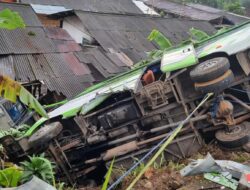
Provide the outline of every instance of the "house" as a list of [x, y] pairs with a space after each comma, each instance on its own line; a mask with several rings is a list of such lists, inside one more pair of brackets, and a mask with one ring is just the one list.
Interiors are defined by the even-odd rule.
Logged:
[[239, 15], [225, 11], [207, 6], [198, 4], [191, 3], [187, 3], [183, 4], [167, 0], [145, 0], [144, 3], [151, 7], [152, 7], [159, 11], [163, 11], [166, 15], [167, 17], [180, 18], [187, 18], [197, 20], [202, 20], [207, 21], [216, 26], [220, 27], [226, 25], [233, 25], [248, 21], [250, 17], [247, 17]]
[[[100, 12], [104, 13], [125, 14], [142, 14], [146, 13], [153, 14], [158, 14], [147, 6], [139, 1], [125, 0], [102, 0], [104, 1], [96, 0], [93, 1], [89, 0], [76, 0], [70, 1], [50, 0], [46, 1], [28, 0], [21, 0], [21, 2], [31, 4], [31, 5], [37, 14], [41, 21], [45, 26], [59, 26], [63, 28], [69, 32], [74, 33], [72, 36], [77, 43], [82, 43], [82, 39], [93, 40], [90, 36], [86, 35], [87, 31], [81, 26], [80, 21], [77, 17], [71, 17], [72, 13], [72, 10], [79, 10], [87, 12]], [[61, 20], [50, 16], [49, 15], [57, 14], [57, 18], [60, 16], [60, 18], [65, 18], [62, 26]]]
[[103, 13], [95, 13], [80, 11], [75, 11], [75, 15], [80, 19], [81, 25], [96, 42], [100, 46], [107, 52], [122, 53], [126, 54], [134, 63], [136, 63], [147, 57], [147, 52], [154, 50], [159, 48], [155, 43], [149, 41], [147, 38], [153, 29], [156, 29], [162, 32], [173, 44], [177, 44], [189, 38], [189, 29], [193, 27], [199, 29], [203, 30], [211, 34], [215, 31], [213, 27], [208, 23], [203, 21], [198, 21], [175, 19], [164, 18], [156, 16], [151, 16], [139, 14], [135, 15]]
[[[84, 46], [82, 55], [87, 48], [88, 57], [90, 58], [89, 54], [92, 54], [92, 58], [89, 62], [97, 62], [94, 51], [99, 50], [107, 56], [109, 56], [109, 54], [118, 55], [125, 64], [123, 68], [127, 66], [138, 62], [147, 57], [148, 52], [158, 48], [156, 44], [152, 42], [149, 42], [147, 38], [153, 29], [157, 29], [167, 36], [173, 44], [177, 44], [189, 38], [188, 30], [192, 27], [203, 30], [211, 34], [215, 31], [214, 27], [206, 21], [194, 21], [189, 19], [167, 18], [163, 18], [156, 14], [145, 14], [146, 8], [142, 6], [135, 1], [129, 0], [101, 0], [93, 1], [85, 0], [65, 1], [50, 0], [46, 1], [26, 0], [22, 0], [22, 2], [31, 3], [37, 13], [36, 4], [47, 6], [63, 6], [67, 10], [47, 15], [48, 18], [60, 20], [62, 28], [66, 30], [76, 42]], [[93, 46], [97, 48], [88, 48], [88, 46]]]
[[[214, 28], [209, 22], [188, 19], [168, 18], [163, 18], [157, 15], [152, 15], [146, 14], [133, 3], [129, 0], [118, 1], [119, 6], [111, 0], [102, 0], [100, 4], [96, 4], [100, 1], [77, 0], [76, 2], [67, 1], [62, 5], [62, 1], [50, 0], [46, 1], [26, 0], [21, 1], [28, 3], [34, 3], [30, 6], [27, 4], [16, 4], [2, 3], [1, 7], [6, 8], [8, 7], [20, 13], [27, 25], [26, 29], [20, 29], [9, 32], [5, 32], [7, 36], [0, 38], [2, 44], [6, 44], [7, 48], [1, 48], [4, 60], [12, 63], [4, 64], [13, 66], [4, 70], [12, 73], [13, 78], [27, 84], [36, 81], [41, 86], [46, 87], [44, 92], [40, 92], [37, 94], [50, 94], [53, 92], [60, 96], [52, 99], [70, 98], [81, 92], [85, 88], [112, 76], [116, 75], [127, 70], [134, 64], [146, 58], [149, 52], [158, 48], [157, 44], [146, 39], [153, 29], [157, 29], [170, 39], [173, 44], [177, 44], [189, 38], [189, 29], [193, 27], [205, 31], [210, 34], [215, 32]], [[60, 21], [60, 27], [44, 27], [35, 14], [34, 9], [38, 15], [42, 13], [48, 17]], [[52, 5], [54, 9], [43, 9]], [[47, 7], [40, 6], [43, 2]], [[82, 6], [81, 2], [85, 3], [86, 6]], [[64, 8], [57, 7], [63, 5]]]
[[61, 28], [44, 27], [39, 20], [31, 6], [27, 4], [0, 3], [0, 10], [8, 8], [19, 13], [26, 24], [26, 29], [9, 30], [1, 29], [0, 32], [0, 70], [1, 74], [5, 74], [20, 82], [44, 103], [50, 103], [67, 98], [72, 98], [94, 83], [98, 82], [106, 77], [114, 75], [127, 69], [126, 67], [121, 67], [121, 69], [107, 57], [106, 61], [115, 68], [112, 73], [106, 72], [106, 68], [102, 66], [103, 74], [98, 72], [98, 68], [100, 71], [100, 64], [96, 63], [93, 66], [89, 61], [83, 62], [79, 55], [83, 51], [81, 46], [76, 43], [66, 31]]

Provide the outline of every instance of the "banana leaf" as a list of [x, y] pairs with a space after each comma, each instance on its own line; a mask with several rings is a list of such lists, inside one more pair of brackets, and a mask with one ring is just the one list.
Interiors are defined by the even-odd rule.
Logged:
[[23, 104], [27, 105], [30, 109], [34, 109], [38, 114], [44, 117], [48, 117], [46, 112], [43, 107], [29, 91], [28, 91], [19, 83], [4, 75], [0, 75], [0, 95], [1, 97], [10, 101], [14, 103], [19, 99]]
[[0, 28], [2, 28], [11, 30], [19, 28], [24, 28], [25, 26], [25, 24], [23, 20], [17, 12], [14, 12], [9, 9], [5, 9], [1, 11], [0, 12]]
[[167, 49], [171, 47], [172, 47], [172, 45], [169, 39], [162, 34], [162, 33], [157, 30], [154, 29], [150, 34], [148, 37], [149, 42], [150, 41], [153, 41], [157, 43], [157, 46], [158, 44], [161, 50]]
[[21, 170], [15, 167], [11, 167], [3, 170], [0, 170], [0, 185], [6, 187], [16, 187], [18, 184], [21, 178], [22, 172], [23, 171], [19, 171]]

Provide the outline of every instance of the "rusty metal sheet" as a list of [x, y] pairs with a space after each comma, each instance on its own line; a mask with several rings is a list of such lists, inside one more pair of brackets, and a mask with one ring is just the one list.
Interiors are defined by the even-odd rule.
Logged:
[[0, 56], [0, 74], [3, 74], [8, 76], [12, 78], [13, 79], [15, 79], [15, 71], [13, 63], [12, 58], [11, 56]]
[[28, 26], [42, 26], [41, 22], [40, 22], [31, 6], [27, 4], [22, 4], [4, 3], [0, 3], [0, 10], [8, 8], [12, 10], [13, 11], [18, 12], [23, 19], [27, 27]]
[[[33, 17], [28, 21], [32, 27], [29, 26], [24, 29], [10, 30], [0, 30], [0, 72], [12, 77], [12, 78], [22, 82], [30, 82], [38, 80], [43, 81], [46, 87], [51, 91], [55, 91], [59, 94], [63, 94], [67, 98], [72, 97], [83, 91], [87, 87], [91, 85], [95, 81], [90, 70], [86, 64], [80, 62], [77, 58], [74, 53], [69, 53], [71, 52], [82, 51], [81, 47], [75, 42], [73, 40], [65, 30], [57, 28], [44, 28], [37, 24], [35, 26], [35, 20], [38, 19], [29, 5], [21, 5], [0, 3], [0, 10], [2, 4], [9, 8], [14, 7], [16, 11], [21, 12], [28, 20], [28, 16]], [[5, 56], [5, 54], [9, 54], [9, 56]], [[27, 10], [27, 15], [24, 11]]]
[[67, 31], [61, 28], [53, 27], [45, 27], [45, 32], [48, 37], [52, 39], [65, 40], [67, 40], [72, 41], [73, 39], [67, 32]]
[[38, 80], [44, 80], [44, 78], [51, 77], [56, 77], [56, 76], [53, 71], [50, 65], [46, 59], [43, 54], [34, 54], [32, 55], [28, 55], [28, 58], [33, 71], [35, 75]]
[[65, 61], [69, 66], [71, 70], [72, 70], [75, 75], [81, 75], [90, 74], [90, 70], [89, 69], [85, 64], [80, 63], [80, 62], [73, 53], [61, 53], [61, 54]]
[[[66, 98], [71, 98], [75, 96], [84, 90], [84, 88], [89, 87], [94, 81], [94, 79], [90, 73], [89, 69], [81, 63], [78, 62], [78, 64], [82, 64], [86, 69], [83, 73], [77, 73], [82, 75], [77, 75], [73, 72], [71, 73], [56, 75], [51, 67], [53, 67], [56, 63], [56, 61], [58, 65], [58, 57], [61, 56], [65, 56], [71, 59], [76, 59], [78, 58], [73, 58], [73, 54], [65, 55], [53, 55], [55, 54], [45, 56], [54, 59], [46, 59], [43, 54], [35, 55], [27, 54], [29, 55], [20, 55], [4, 56], [0, 58], [0, 63], [1, 73], [7, 74], [13, 78], [19, 81], [24, 82], [31, 82], [37, 80], [43, 81], [45, 85], [50, 91], [54, 91], [59, 94], [63, 94]], [[69, 66], [67, 70], [71, 70]], [[60, 70], [56, 70], [56, 72], [60, 72]], [[81, 70], [78, 68], [79, 72]], [[58, 68], [54, 68], [54, 70]], [[60, 65], [57, 66], [60, 67]]]
[[53, 53], [49, 54], [44, 54], [44, 56], [49, 64], [53, 72], [56, 76], [57, 77], [66, 76], [70, 76], [74, 75], [73, 71], [70, 68], [61, 55], [57, 53]]
[[56, 39], [52, 40], [54, 43], [57, 49], [57, 51], [62, 53], [65, 52], [71, 52], [80, 51], [83, 49], [74, 41], [58, 40], [54, 40]]

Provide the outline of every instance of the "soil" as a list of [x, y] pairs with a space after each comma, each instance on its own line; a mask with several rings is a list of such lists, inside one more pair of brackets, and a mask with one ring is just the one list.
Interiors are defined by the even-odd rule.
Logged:
[[[250, 164], [250, 153], [245, 152], [240, 150], [231, 151], [223, 150], [215, 145], [208, 145], [210, 146], [203, 147], [201, 151], [197, 154], [190, 158], [185, 159], [181, 160], [177, 163], [170, 162], [166, 162], [164, 166], [159, 169], [150, 168], [139, 181], [134, 188], [136, 190], [196, 190], [200, 190], [205, 189], [210, 190], [224, 189], [224, 190], [228, 189], [219, 185], [204, 179], [202, 175], [200, 176], [181, 177], [179, 170], [185, 166], [190, 162], [190, 159], [200, 159], [205, 157], [208, 152], [216, 159], [221, 160], [230, 160], [246, 164]], [[118, 189], [125, 190], [137, 174], [132, 174], [126, 178]], [[85, 188], [81, 190], [98, 190], [102, 188]]]
[[[202, 148], [199, 153], [190, 158], [184, 159], [185, 160], [180, 160], [178, 164], [176, 164], [177, 168], [174, 168], [173, 164], [164, 166], [163, 168], [157, 170], [150, 168], [152, 175], [148, 178], [146, 174], [136, 185], [133, 189], [140, 190], [147, 190], [151, 189], [160, 190], [194, 190], [211, 189], [215, 190], [218, 189], [222, 189], [226, 190], [228, 188], [222, 187], [219, 185], [204, 179], [202, 175], [200, 176], [181, 177], [179, 170], [182, 168], [178, 167], [186, 165], [190, 162], [190, 159], [200, 159], [205, 157], [209, 152], [216, 160], [230, 160], [246, 164], [250, 161], [250, 153], [239, 150], [232, 151], [220, 149], [217, 145], [210, 145]], [[123, 182], [121, 190], [125, 190], [130, 183], [133, 177], [129, 177]]]

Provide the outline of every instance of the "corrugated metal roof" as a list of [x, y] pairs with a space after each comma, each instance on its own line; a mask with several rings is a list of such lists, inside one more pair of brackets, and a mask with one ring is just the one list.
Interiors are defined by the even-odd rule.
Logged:
[[37, 80], [36, 79], [36, 72], [31, 66], [30, 62], [29, 55], [17, 55], [13, 56], [10, 56], [13, 60], [14, 65], [16, 73], [16, 80], [23, 82], [28, 82]]
[[0, 41], [3, 41], [2, 47], [0, 49], [0, 54], [24, 54], [41, 53], [45, 53], [58, 52], [58, 51], [55, 46], [51, 39], [47, 38], [45, 35], [43, 28], [33, 27], [28, 27], [24, 29], [9, 30], [1, 29], [0, 32]]
[[151, 1], [153, 0], [147, 0], [146, 3], [148, 5], [154, 7], [158, 9], [163, 10], [167, 13], [173, 14], [182, 17], [190, 18], [198, 20], [204, 20], [209, 21], [217, 19], [221, 17], [221, 15], [219, 14], [214, 13], [212, 14], [208, 12], [194, 8], [195, 7], [187, 6], [188, 5], [173, 2], [164, 0], [157, 0]]
[[[46, 34], [44, 33], [43, 28], [35, 28], [35, 36], [31, 36], [31, 38], [42, 38], [38, 40], [34, 39], [29, 40], [21, 39], [15, 42], [16, 35], [12, 39], [10, 34], [6, 32], [2, 32], [4, 38], [4, 42], [8, 42], [6, 47], [9, 51], [6, 52], [10, 54], [13, 52], [19, 55], [0, 56], [0, 66], [1, 72], [9, 75], [16, 80], [23, 82], [29, 82], [37, 80], [43, 81], [46, 87], [51, 91], [55, 91], [59, 94], [61, 93], [67, 97], [70, 98], [81, 92], [86, 87], [91, 85], [95, 80], [91, 74], [91, 72], [86, 64], [80, 62], [73, 53], [69, 53], [77, 50], [81, 50], [81, 47], [68, 36], [63, 29], [46, 29]], [[59, 42], [63, 48], [63, 46], [68, 46], [68, 48], [63, 50], [56, 43], [57, 49], [53, 49], [52, 54], [50, 48], [46, 49], [47, 53], [40, 53], [38, 48], [32, 50], [33, 46], [35, 48], [34, 44], [41, 40], [44, 40], [45, 35], [47, 40], [50, 40], [54, 47], [53, 41]], [[41, 42], [40, 47], [45, 49], [46, 42]], [[53, 53], [58, 51], [58, 49], [62, 52], [68, 52], [66, 53]], [[18, 33], [25, 32], [20, 30]], [[35, 53], [34, 54], [26, 53], [27, 52]], [[22, 45], [24, 49], [21, 49]]]
[[37, 80], [44, 80], [44, 78], [55, 77], [55, 75], [51, 68], [50, 64], [48, 63], [43, 54], [34, 54], [32, 55], [27, 55], [28, 59], [29, 59], [29, 63], [32, 68], [33, 73], [34, 73]]
[[81, 47], [69, 36], [65, 30], [56, 28], [50, 29], [45, 29], [46, 31], [41, 27], [28, 27], [24, 29], [20, 29], [12, 30], [11, 31], [2, 29], [0, 31], [0, 40], [1, 44], [0, 49], [0, 54], [26, 54], [47, 53], [68, 52], [81, 51]]
[[172, 43], [177, 44], [189, 38], [189, 34], [188, 33], [189, 29], [193, 27], [207, 32], [210, 34], [215, 31], [214, 27], [206, 21], [196, 21], [175, 19], [171, 18], [172, 19], [157, 17], [152, 17], [144, 16], [136, 15], [138, 16], [108, 14], [88, 13], [80, 11], [76, 11], [77, 16], [81, 19], [82, 23], [93, 37], [97, 40], [104, 49], [108, 52], [112, 49], [116, 50], [117, 52], [121, 51], [128, 55], [133, 61], [137, 61], [146, 56], [146, 52], [156, 49], [157, 47], [155, 44], [148, 41], [147, 37], [154, 28], [162, 32], [165, 36], [169, 38]]
[[110, 59], [110, 55], [108, 55], [100, 48], [84, 48], [83, 51], [75, 53], [78, 58], [79, 58], [80, 62], [82, 62], [86, 64], [90, 64], [99, 72], [106, 78], [107, 78], [116, 74], [119, 73], [126, 71], [128, 68], [126, 64], [124, 62], [122, 67], [120, 64], [122, 64], [120, 59], [120, 62], [114, 62], [112, 61], [114, 60]]
[[82, 48], [74, 41], [72, 40], [73, 41], [59, 40], [51, 40], [55, 43], [54, 44], [59, 52], [70, 52], [81, 51]]
[[4, 74], [12, 78], [13, 79], [15, 79], [15, 71], [13, 63], [13, 61], [11, 61], [11, 57], [9, 56], [4, 56], [0, 58], [0, 73], [3, 74]]
[[[85, 87], [89, 86], [95, 81], [90, 70], [86, 64], [80, 62], [73, 52], [81, 51], [82, 49], [70, 36], [65, 30], [57, 28], [44, 28], [38, 24], [35, 25], [37, 18], [33, 11], [33, 15], [28, 12], [27, 15], [34, 17], [28, 21], [36, 26], [29, 26], [24, 29], [8, 30], [0, 29], [0, 72], [9, 76], [21, 82], [30, 82], [38, 80], [43, 81], [48, 90], [55, 91], [59, 94], [60, 93], [69, 98], [74, 96], [83, 91]], [[11, 9], [25, 14], [25, 8], [28, 11], [33, 10], [28, 5], [21, 5], [0, 3], [0, 7], [4, 5]]]
[[141, 10], [130, 0], [21, 0], [21, 2], [26, 3], [32, 4], [49, 5], [56, 5], [63, 6], [67, 8], [78, 10], [107, 13], [131, 13], [142, 14]]
[[225, 11], [224, 16], [234, 23], [235, 24], [241, 24], [241, 23], [249, 21], [250, 19], [249, 17], [243, 16], [228, 12], [226, 12]]
[[150, 6], [160, 10], [162, 10], [168, 14], [173, 15], [176, 17], [180, 17], [189, 18], [197, 20], [204, 20], [214, 22], [222, 22], [223, 25], [223, 18], [227, 24], [228, 20], [232, 24], [236, 24], [244, 22], [248, 20], [249, 18], [241, 16], [241, 15], [232, 14], [228, 12], [218, 9], [200, 4], [192, 3], [183, 4], [165, 0], [146, 0], [145, 3]]
[[206, 12], [219, 14], [225, 17], [230, 21], [235, 24], [239, 24], [244, 22], [249, 21], [250, 18], [248, 17], [236, 14], [225, 11], [211, 7], [199, 4], [189, 3], [188, 2], [188, 6], [191, 6], [192, 7]]
[[45, 27], [45, 32], [49, 39], [50, 37], [54, 43], [54, 44], [59, 52], [70, 52], [81, 51], [82, 48], [79, 46], [67, 32], [67, 31], [61, 28], [51, 27], [47, 27], [46, 29]]
[[201, 10], [206, 12], [213, 13], [219, 13], [219, 14], [225, 11], [218, 9], [216, 9], [216, 8], [204, 5], [195, 3], [187, 3], [188, 6]]
[[67, 76], [71, 76], [74, 75], [73, 71], [71, 70], [66, 62], [60, 54], [56, 53], [52, 53], [50, 54], [44, 54], [44, 56], [49, 64], [50, 64], [51, 67], [53, 72], [56, 76], [57, 77]]
[[11, 52], [11, 48], [9, 44], [8, 45], [8, 40], [6, 40], [6, 39], [3, 32], [1, 32], [3, 30], [0, 30], [0, 44], [1, 44], [0, 47], [0, 54], [7, 54]]
[[28, 26], [42, 26], [41, 22], [40, 22], [31, 6], [26, 4], [27, 5], [22, 4], [6, 3], [0, 3], [0, 10], [8, 8], [14, 11], [18, 12], [23, 19], [27, 27]]
[[67, 32], [67, 31], [61, 28], [53, 27], [46, 27], [45, 30], [47, 36], [52, 39], [67, 40], [72, 41], [73, 39]]
[[55, 91], [64, 95], [69, 98], [71, 98], [77, 95], [83, 91], [83, 89], [84, 89], [92, 85], [92, 83], [90, 82], [85, 82], [80, 78], [82, 77], [63, 76], [65, 77], [55, 78], [47, 78], [43, 81], [48, 87], [51, 91]]
[[77, 58], [73, 53], [64, 53], [62, 54], [61, 54], [68, 65], [71, 69], [75, 75], [90, 75], [90, 71], [88, 67], [85, 65], [81, 63], [80, 62]]
[[[8, 75], [12, 77], [12, 78], [21, 82], [31, 82], [37, 80], [43, 81], [46, 87], [51, 91], [55, 91], [59, 94], [61, 93], [67, 97], [70, 98], [74, 96], [83, 91], [83, 89], [89, 86], [94, 82], [94, 78], [92, 77], [91, 72], [86, 65], [80, 63], [76, 57], [75, 58], [72, 52], [67, 54], [34, 54], [16, 55], [0, 56], [0, 73]], [[67, 60], [70, 62], [65, 62]]]

